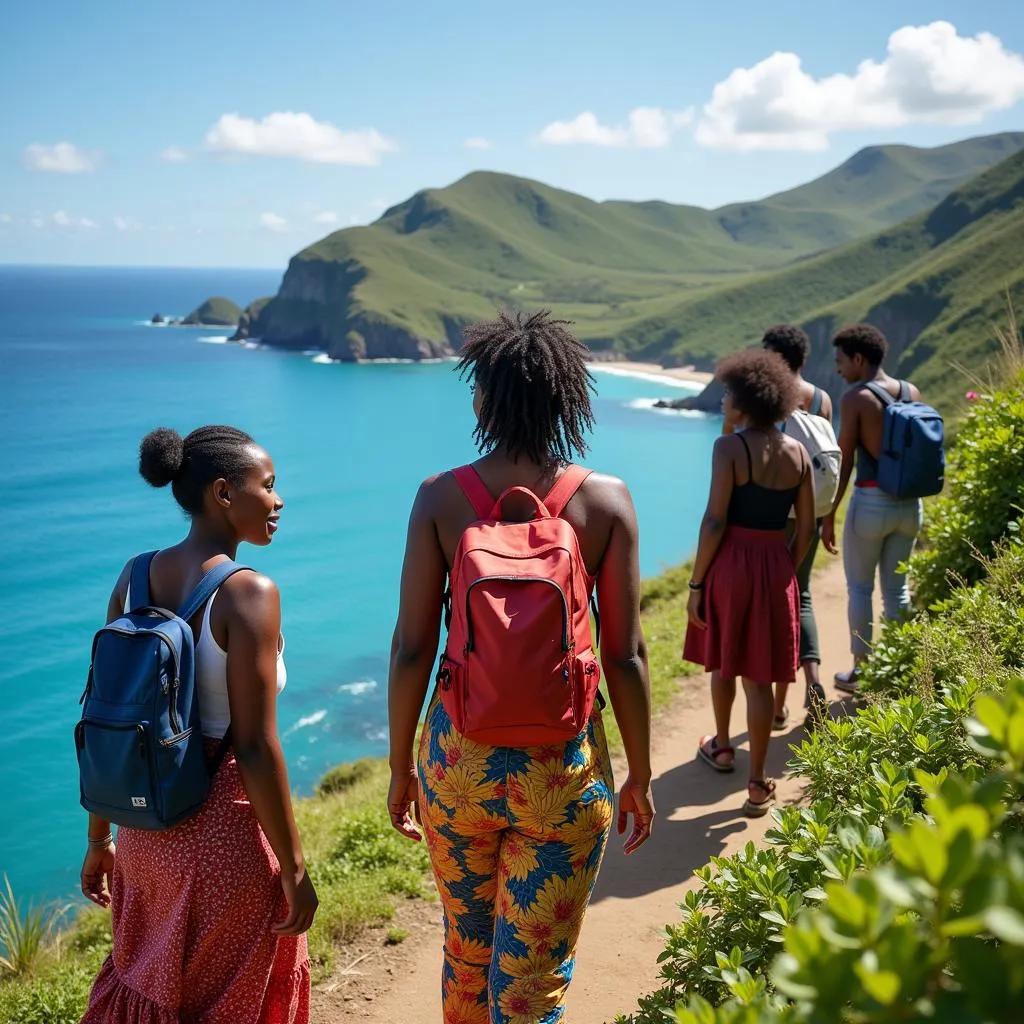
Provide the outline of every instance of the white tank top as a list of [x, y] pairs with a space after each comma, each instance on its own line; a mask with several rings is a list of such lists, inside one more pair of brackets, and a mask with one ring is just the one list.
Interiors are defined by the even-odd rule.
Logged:
[[[221, 739], [231, 724], [226, 674], [227, 654], [215, 640], [210, 625], [211, 609], [220, 590], [216, 590], [207, 602], [203, 614], [200, 633], [195, 649], [196, 688], [199, 704], [202, 733], [206, 738]], [[281, 693], [286, 686], [287, 672], [284, 660], [284, 639], [282, 635], [277, 658], [277, 693]], [[131, 608], [129, 584], [125, 602], [125, 612]]]

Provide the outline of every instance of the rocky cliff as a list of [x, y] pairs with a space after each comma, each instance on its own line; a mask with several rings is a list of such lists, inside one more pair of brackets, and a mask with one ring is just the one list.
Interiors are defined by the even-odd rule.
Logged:
[[357, 260], [331, 261], [296, 257], [291, 260], [278, 294], [263, 306], [249, 327], [249, 334], [266, 344], [291, 349], [319, 349], [334, 359], [346, 361], [388, 358], [424, 359], [449, 355], [461, 344], [459, 336], [462, 324], [452, 319], [444, 324], [445, 337], [441, 340], [425, 338], [401, 326], [394, 318], [385, 319], [364, 307], [355, 294], [356, 286], [364, 280], [367, 270]]

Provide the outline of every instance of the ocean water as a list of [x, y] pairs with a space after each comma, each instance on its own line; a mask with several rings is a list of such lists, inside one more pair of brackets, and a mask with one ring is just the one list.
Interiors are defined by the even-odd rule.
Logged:
[[[284, 508], [280, 531], [269, 549], [243, 549], [239, 557], [273, 576], [281, 588], [290, 682], [279, 704], [279, 722], [294, 790], [307, 794], [326, 769], [341, 760], [386, 753], [386, 665], [409, 505], [422, 477], [473, 458], [471, 397], [450, 364], [339, 365], [305, 354], [228, 344], [225, 331], [148, 326], [152, 314], [183, 315], [210, 294], [226, 294], [242, 304], [277, 289], [279, 273], [252, 271], [0, 267], [0, 446], [4, 465], [2, 554], [0, 561], [0, 770], [6, 802], [0, 865], [20, 893], [63, 898], [76, 892], [85, 831], [72, 736], [93, 633], [102, 623], [109, 591], [123, 563], [140, 550], [175, 543], [188, 527], [168, 490], [151, 490], [136, 473], [137, 445], [146, 431], [161, 424], [185, 431], [206, 422], [230, 422], [252, 433], [274, 457]], [[632, 489], [640, 520], [642, 570], [649, 576], [692, 553], [710, 478], [710, 446], [720, 427], [708, 417], [657, 412], [653, 399], [682, 392], [656, 379], [597, 372], [596, 426], [588, 465], [623, 477]]]

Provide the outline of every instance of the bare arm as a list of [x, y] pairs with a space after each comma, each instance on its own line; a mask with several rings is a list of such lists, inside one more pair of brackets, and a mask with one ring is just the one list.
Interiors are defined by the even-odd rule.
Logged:
[[283, 884], [290, 911], [287, 920], [274, 928], [277, 934], [299, 934], [310, 927], [318, 902], [308, 878], [299, 836], [294, 820], [286, 766], [277, 731], [277, 660], [281, 622], [280, 599], [276, 585], [268, 577], [248, 572], [231, 577], [221, 590], [221, 600], [227, 599], [227, 685], [231, 722], [232, 744], [242, 780], [256, 816], [280, 864]]
[[414, 840], [420, 837], [409, 816], [409, 809], [416, 795], [416, 772], [413, 745], [437, 650], [447, 568], [437, 535], [432, 508], [432, 479], [421, 485], [411, 510], [400, 588], [399, 612], [392, 643], [388, 690], [390, 745], [389, 757], [392, 779], [388, 802], [392, 823], [404, 835]]
[[860, 431], [859, 400], [860, 392], [852, 391], [843, 396], [840, 407], [841, 415], [841, 424], [838, 442], [842, 455], [842, 460], [837, 494], [831, 510], [823, 519], [822, 528], [822, 542], [829, 552], [835, 554], [837, 550], [835, 542], [835, 515], [844, 498], [855, 465], [856, 449]]
[[834, 412], [832, 399], [829, 392], [822, 390], [822, 403], [819, 415], [831, 423], [833, 422], [833, 412]]
[[629, 855], [648, 839], [653, 822], [654, 808], [651, 792], [650, 724], [651, 714], [647, 651], [640, 619], [639, 531], [633, 502], [625, 483], [615, 481], [613, 523], [609, 542], [598, 569], [596, 591], [602, 626], [601, 661], [613, 710], [623, 741], [629, 773], [619, 798], [618, 833], [624, 833], [628, 814], [634, 814], [634, 826], [624, 848]]
[[712, 476], [708, 503], [701, 523], [697, 550], [692, 573], [694, 582], [702, 584], [722, 540], [727, 523], [728, 508], [734, 485], [733, 459], [731, 449], [732, 443], [720, 438], [714, 444], [712, 464]]
[[814, 485], [807, 452], [801, 444], [801, 459], [804, 469], [795, 504], [796, 530], [791, 549], [794, 566], [796, 569], [801, 565], [809, 550], [816, 527]]
[[[113, 840], [105, 841], [111, 834], [111, 822], [96, 813], [88, 812], [87, 850], [80, 876], [80, 886], [83, 893], [89, 900], [102, 907], [109, 907], [111, 902], [111, 889], [116, 850]], [[108, 599], [105, 622], [109, 623], [123, 614], [132, 562], [128, 561], [122, 570]]]

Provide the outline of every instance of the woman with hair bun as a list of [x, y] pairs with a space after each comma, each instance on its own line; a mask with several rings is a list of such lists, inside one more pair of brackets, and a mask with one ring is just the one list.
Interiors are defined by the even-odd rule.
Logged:
[[[276, 699], [285, 684], [279, 593], [272, 579], [244, 569], [229, 577], [194, 617], [196, 684], [203, 735], [211, 762], [230, 726], [230, 744], [212, 781], [209, 797], [197, 815], [164, 832], [120, 827], [116, 850], [108, 821], [90, 813], [87, 852], [81, 874], [81, 890], [93, 903], [112, 908], [114, 945], [94, 985], [82, 1024], [301, 1024], [309, 1021], [310, 972], [305, 935], [317, 910], [317, 896], [306, 870], [291, 804], [287, 773], [276, 727]], [[241, 542], [266, 547], [275, 535], [283, 502], [275, 490], [275, 471], [270, 456], [245, 433], [230, 426], [203, 426], [184, 437], [161, 427], [141, 441], [139, 472], [154, 488], [168, 485], [191, 523], [185, 539], [157, 553], [150, 567], [150, 604], [178, 608], [209, 569], [234, 558]], [[108, 623], [132, 607], [130, 561], [116, 582], [107, 607]]]
[[[714, 443], [709, 501], [702, 523], [690, 587], [684, 658], [710, 671], [716, 733], [701, 738], [697, 756], [717, 772], [733, 772], [735, 755], [730, 739], [730, 718], [736, 692], [736, 676], [742, 677], [746, 697], [750, 757], [748, 791], [743, 813], [753, 817], [764, 815], [775, 801], [775, 783], [765, 778], [765, 764], [774, 715], [773, 683], [794, 682], [799, 660], [800, 614], [796, 570], [808, 550], [815, 527], [813, 482], [806, 447], [777, 428], [798, 405], [800, 394], [796, 378], [776, 352], [753, 348], [721, 361], [716, 376], [724, 386], [723, 411], [730, 430]], [[795, 508], [796, 528], [791, 545], [787, 540], [787, 518]]]

